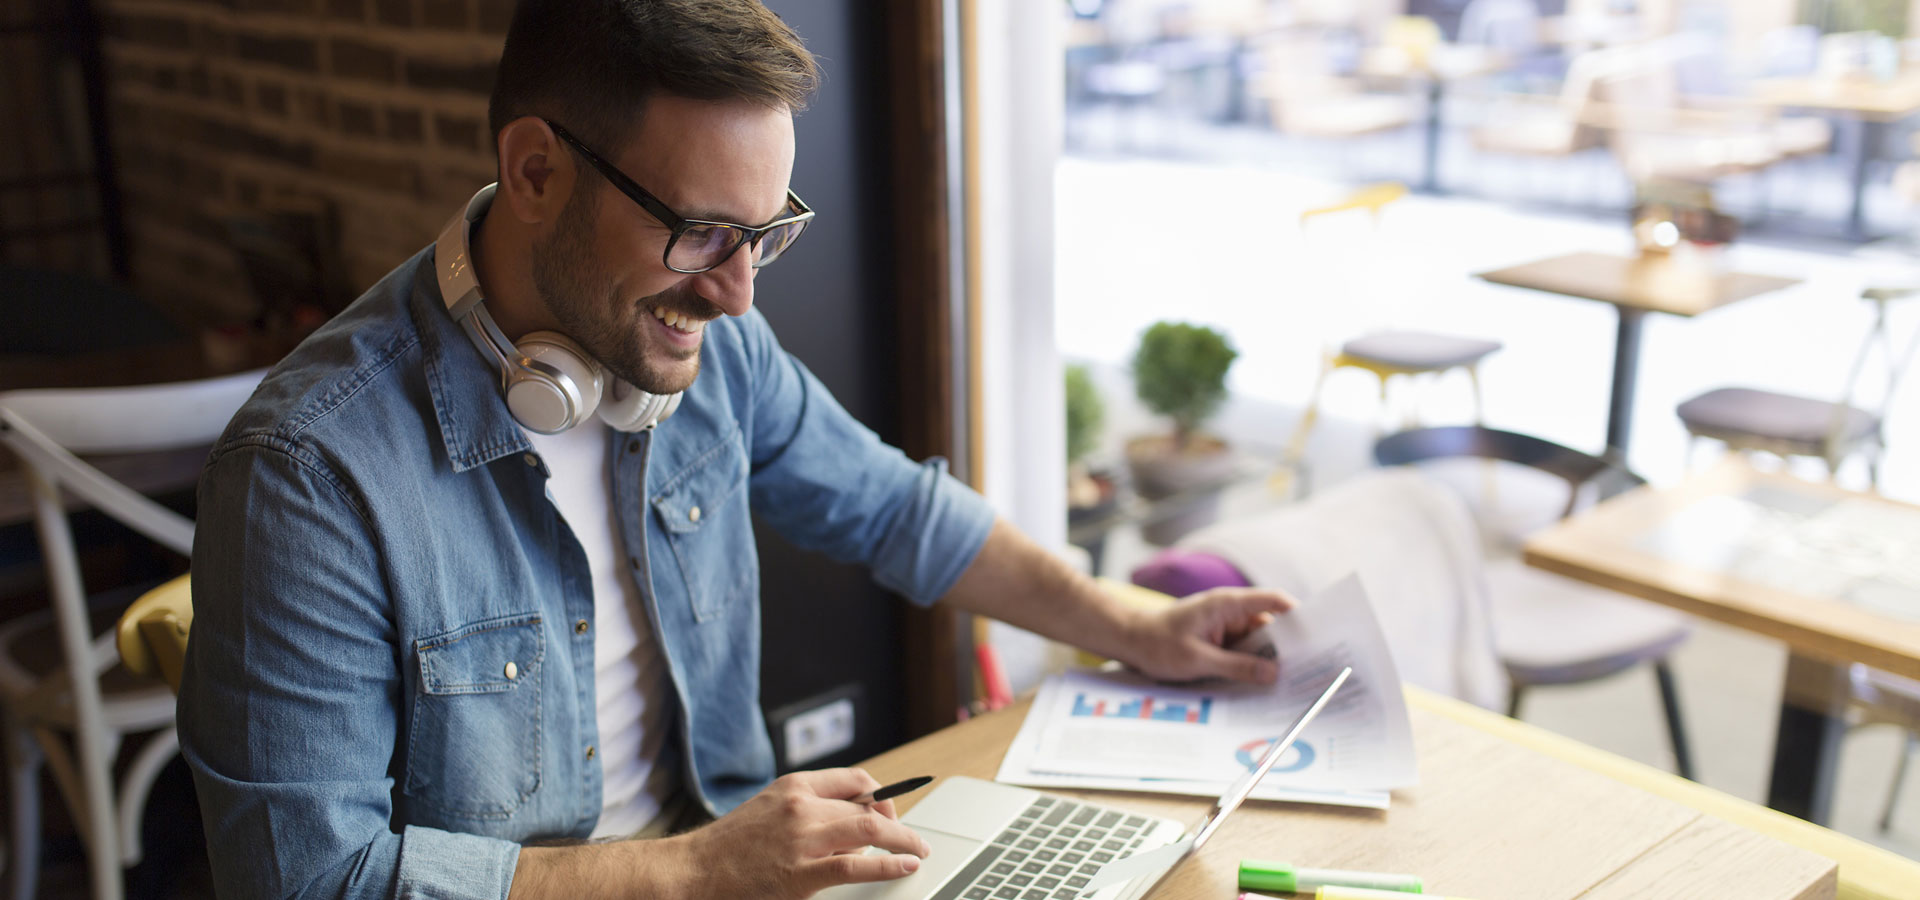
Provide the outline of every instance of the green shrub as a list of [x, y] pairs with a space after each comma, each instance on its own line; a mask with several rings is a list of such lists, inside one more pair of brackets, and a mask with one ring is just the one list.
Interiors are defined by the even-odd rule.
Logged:
[[1137, 396], [1150, 410], [1173, 419], [1175, 446], [1184, 449], [1201, 424], [1215, 412], [1226, 396], [1225, 376], [1238, 354], [1222, 334], [1204, 326], [1173, 322], [1158, 322], [1143, 334], [1132, 364]]
[[1104, 403], [1086, 368], [1081, 365], [1069, 365], [1065, 371], [1066, 438], [1067, 462], [1071, 464], [1079, 461], [1094, 449], [1099, 437], [1104, 417]]

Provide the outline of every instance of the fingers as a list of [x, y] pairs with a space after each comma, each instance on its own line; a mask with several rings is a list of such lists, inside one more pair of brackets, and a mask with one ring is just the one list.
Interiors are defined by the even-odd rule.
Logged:
[[841, 884], [875, 882], [900, 878], [916, 872], [922, 862], [918, 856], [898, 854], [849, 854], [828, 857], [805, 864], [798, 869], [799, 880], [810, 888], [810, 892]]
[[898, 816], [895, 809], [893, 801], [889, 799], [870, 805], [871, 810], [887, 818], [897, 820]]
[[859, 814], [833, 819], [816, 827], [809, 839], [817, 853], [830, 854], [871, 846], [896, 853], [923, 857], [931, 853], [931, 846], [909, 827], [894, 819], [867, 810]]
[[1278, 666], [1274, 660], [1245, 653], [1237, 652], [1210, 645], [1204, 645], [1199, 652], [1201, 665], [1211, 674], [1237, 681], [1265, 684], [1275, 682], [1278, 677]]
[[884, 786], [861, 768], [839, 768], [797, 772], [787, 776], [804, 785], [817, 796], [833, 799], [847, 800]]
[[1290, 595], [1276, 589], [1243, 587], [1220, 587], [1203, 592], [1195, 598], [1234, 619], [1247, 620], [1263, 614], [1279, 614], [1289, 611], [1298, 604]]

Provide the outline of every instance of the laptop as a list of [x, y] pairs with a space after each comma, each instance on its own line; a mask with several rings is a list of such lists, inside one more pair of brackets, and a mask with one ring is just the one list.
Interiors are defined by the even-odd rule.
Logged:
[[839, 886], [815, 894], [823, 900], [1134, 900], [1145, 895], [1216, 832], [1352, 673], [1345, 667], [1247, 774], [1233, 783], [1200, 821], [1190, 828], [1178, 822], [999, 783], [958, 776], [949, 777], [901, 818], [932, 846], [932, 853], [914, 874], [893, 881]]

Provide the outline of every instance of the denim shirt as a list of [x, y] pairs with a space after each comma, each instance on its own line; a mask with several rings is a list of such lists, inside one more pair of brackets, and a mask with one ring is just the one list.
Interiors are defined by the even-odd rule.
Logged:
[[[590, 572], [581, 547], [546, 495], [547, 469], [504, 406], [496, 372], [444, 312], [428, 248], [401, 266], [276, 367], [222, 435], [202, 480], [193, 561], [194, 621], [179, 703], [181, 750], [195, 777], [217, 883], [223, 896], [505, 898], [522, 841], [587, 837], [600, 814]], [[676, 413], [649, 434], [612, 434], [613, 510], [667, 662], [677, 706], [677, 752], [695, 797], [714, 815], [728, 811], [770, 782], [775, 763], [758, 702], [760, 627], [757, 560], [749, 509], [798, 545], [870, 566], [879, 583], [925, 605], [945, 593], [976, 555], [993, 521], [988, 506], [935, 461], [916, 465], [855, 421], [752, 313], [707, 325], [699, 375]]]

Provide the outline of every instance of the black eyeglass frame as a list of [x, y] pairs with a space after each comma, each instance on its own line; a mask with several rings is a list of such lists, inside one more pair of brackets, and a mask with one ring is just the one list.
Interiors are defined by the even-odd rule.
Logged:
[[[768, 233], [778, 228], [796, 223], [802, 223], [801, 234], [816, 214], [790, 187], [787, 192], [788, 205], [797, 213], [757, 227], [715, 220], [692, 219], [682, 216], [588, 147], [556, 122], [542, 118], [555, 135], [581, 156], [617, 189], [670, 230], [670, 237], [663, 251], [662, 261], [670, 270], [686, 274], [700, 274], [722, 265], [744, 245], [757, 243]], [[743, 236], [717, 260], [704, 268], [689, 269], [675, 266], [670, 262], [671, 251], [686, 231], [698, 225], [717, 226], [732, 229]], [[777, 259], [777, 255], [771, 258], [764, 257], [753, 262], [753, 268], [761, 268]], [[796, 233], [789, 246], [801, 235]]]

